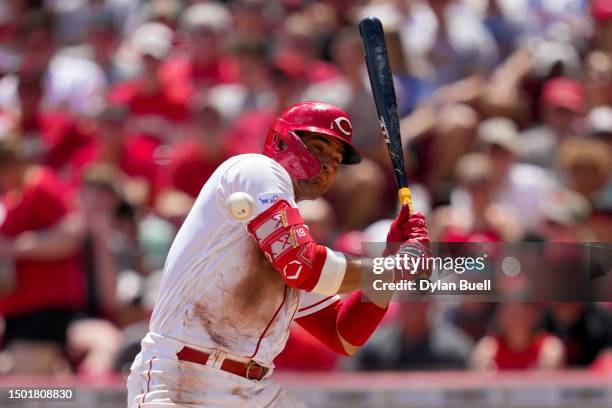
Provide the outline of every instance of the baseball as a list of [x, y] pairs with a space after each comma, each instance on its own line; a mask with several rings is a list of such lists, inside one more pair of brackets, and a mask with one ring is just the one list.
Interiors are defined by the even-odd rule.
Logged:
[[247, 219], [254, 213], [255, 209], [255, 202], [252, 196], [247, 193], [243, 192], [237, 192], [230, 195], [227, 201], [228, 208], [230, 213], [233, 218], [241, 221]]

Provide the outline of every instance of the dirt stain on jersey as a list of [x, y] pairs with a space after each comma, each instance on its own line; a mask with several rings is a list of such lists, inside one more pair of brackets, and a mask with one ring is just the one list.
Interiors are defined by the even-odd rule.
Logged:
[[[252, 241], [239, 267], [232, 268], [217, 276], [213, 284], [215, 288], [208, 293], [213, 293], [217, 301], [213, 301], [209, 298], [201, 298], [190, 307], [186, 316], [187, 324], [199, 324], [215, 344], [224, 349], [231, 350], [238, 346], [257, 340], [275, 314], [284, 297], [286, 285], [279, 273], [274, 269], [256, 243]], [[232, 280], [236, 283], [231, 284], [226, 280]], [[268, 329], [266, 336], [271, 334]]]
[[205, 376], [201, 376], [201, 373], [195, 370], [191, 367], [189, 365], [194, 363], [182, 362], [178, 361], [177, 368], [176, 385], [175, 385], [173, 402], [188, 405], [192, 404], [195, 405], [200, 401], [194, 401], [194, 397], [200, 400], [204, 397], [206, 391]]
[[246, 256], [244, 264], [247, 268], [242, 272], [243, 278], [236, 286], [232, 292], [232, 302], [234, 306], [239, 313], [246, 313], [252, 318], [257, 319], [261, 319], [264, 325], [266, 324], [273, 315], [282, 300], [285, 288], [285, 283], [278, 271], [276, 271], [256, 244], [252, 243], [251, 247]]
[[234, 396], [236, 396], [244, 400], [246, 400], [248, 399], [247, 390], [242, 386], [236, 386], [232, 388], [231, 393]]
[[225, 336], [220, 332], [223, 330], [223, 326], [219, 324], [219, 322], [214, 319], [215, 313], [213, 310], [209, 310], [211, 305], [204, 302], [199, 303], [195, 303], [190, 312], [186, 315], [186, 319], [191, 320], [197, 320], [204, 330], [209, 336], [211, 340], [220, 346], [225, 347], [229, 346], [230, 340], [225, 338]]

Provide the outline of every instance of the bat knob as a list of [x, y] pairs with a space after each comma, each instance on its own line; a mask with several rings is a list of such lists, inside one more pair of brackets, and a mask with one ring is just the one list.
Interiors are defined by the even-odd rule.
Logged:
[[376, 17], [370, 16], [371, 17], [366, 17], [361, 20], [359, 25], [362, 30], [382, 30], [382, 24], [380, 20]]

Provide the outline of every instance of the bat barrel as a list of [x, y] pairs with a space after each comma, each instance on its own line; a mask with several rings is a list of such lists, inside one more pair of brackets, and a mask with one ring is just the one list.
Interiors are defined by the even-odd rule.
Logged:
[[395, 176], [399, 189], [400, 201], [404, 204], [410, 203], [410, 195], [404, 161], [403, 151], [400, 134], [399, 117], [393, 78], [389, 62], [382, 23], [376, 17], [367, 17], [362, 20], [359, 25], [371, 87], [374, 98], [383, 135], [388, 148]]

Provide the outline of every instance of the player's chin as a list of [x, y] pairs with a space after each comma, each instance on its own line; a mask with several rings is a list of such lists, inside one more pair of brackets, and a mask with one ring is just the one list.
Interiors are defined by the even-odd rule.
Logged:
[[325, 181], [318, 179], [313, 180], [306, 180], [301, 183], [301, 196], [308, 200], [314, 200], [322, 196], [324, 192], [328, 189], [329, 183]]

